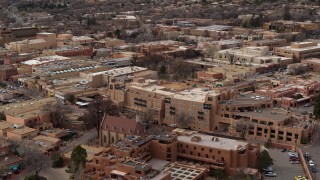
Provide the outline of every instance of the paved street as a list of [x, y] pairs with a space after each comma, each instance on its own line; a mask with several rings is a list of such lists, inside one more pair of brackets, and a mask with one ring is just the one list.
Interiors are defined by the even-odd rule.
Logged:
[[277, 177], [267, 177], [264, 179], [281, 180], [294, 180], [294, 177], [298, 175], [304, 176], [304, 173], [301, 165], [299, 164], [290, 164], [289, 159], [288, 152], [281, 152], [281, 149], [268, 149], [269, 153], [273, 160], [274, 165], [272, 165], [273, 168], [275, 173], [277, 174]]
[[97, 131], [95, 129], [91, 129], [93, 130], [89, 131], [77, 139], [74, 140], [65, 147], [63, 148], [61, 148], [61, 153], [65, 153], [71, 150], [72, 150], [72, 148], [76, 146], [81, 144], [85, 144], [89, 142], [90, 140], [95, 139], [98, 137]]

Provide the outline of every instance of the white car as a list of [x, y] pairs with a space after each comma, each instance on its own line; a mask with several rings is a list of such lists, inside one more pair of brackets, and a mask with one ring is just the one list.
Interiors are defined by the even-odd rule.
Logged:
[[276, 173], [272, 172], [269, 172], [264, 174], [266, 177], [276, 177], [277, 176]]
[[290, 161], [291, 164], [300, 164], [300, 161]]
[[315, 164], [311, 159], [309, 162], [309, 166], [312, 166], [310, 167], [315, 166]]
[[293, 156], [298, 157], [298, 153], [294, 152], [288, 152], [289, 157], [290, 156]]

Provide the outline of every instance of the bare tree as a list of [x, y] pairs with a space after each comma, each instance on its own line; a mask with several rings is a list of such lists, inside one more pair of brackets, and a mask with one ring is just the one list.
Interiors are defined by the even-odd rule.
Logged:
[[95, 128], [99, 134], [101, 122], [102, 122], [104, 115], [108, 115], [115, 116], [119, 115], [119, 109], [112, 101], [108, 99], [108, 100], [103, 99], [103, 97], [99, 96], [100, 97], [96, 97], [95, 101], [90, 104], [87, 109], [87, 111], [82, 118], [88, 129], [89, 128]]
[[241, 120], [239, 121], [237, 121], [235, 126], [236, 130], [236, 132], [240, 133], [240, 135], [241, 139], [245, 139], [247, 133], [250, 128], [251, 124], [249, 121]]
[[185, 79], [191, 76], [194, 77], [195, 71], [196, 71], [196, 67], [192, 65], [187, 62], [185, 62], [182, 60], [175, 60], [171, 65], [169, 68], [170, 72], [173, 76], [173, 79], [176, 81], [183, 79]]
[[50, 120], [53, 126], [53, 127], [60, 128], [61, 128], [63, 124], [67, 119], [66, 114], [70, 112], [72, 110], [58, 101], [57, 103], [53, 105], [51, 104], [47, 104], [41, 108], [43, 112], [48, 112], [50, 115]]
[[235, 64], [236, 62], [235, 54], [234, 53], [230, 53], [228, 50], [226, 53], [226, 56], [228, 60], [231, 65]]
[[32, 145], [34, 145], [35, 144], [30, 145], [27, 141], [20, 141], [22, 142], [17, 142], [19, 143], [19, 147], [17, 149], [18, 155], [23, 158], [24, 162], [27, 166], [26, 167], [29, 171], [33, 171], [38, 178], [40, 172], [43, 171], [44, 171], [51, 166], [51, 162], [50, 157], [44, 154], [39, 151], [38, 147]]
[[212, 62], [213, 61], [215, 57], [215, 54], [218, 50], [218, 48], [213, 46], [210, 46], [206, 48], [206, 54], [210, 59], [211, 57]]

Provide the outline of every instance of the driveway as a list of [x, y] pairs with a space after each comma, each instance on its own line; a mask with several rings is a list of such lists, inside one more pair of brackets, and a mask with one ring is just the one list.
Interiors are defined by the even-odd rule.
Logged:
[[290, 164], [289, 159], [288, 152], [281, 152], [281, 149], [270, 149], [268, 150], [270, 155], [273, 160], [274, 165], [272, 165], [273, 168], [275, 173], [277, 174], [277, 177], [267, 177], [264, 179], [281, 180], [294, 180], [294, 177], [299, 175], [300, 176], [305, 176], [304, 173], [302, 166], [299, 164]]

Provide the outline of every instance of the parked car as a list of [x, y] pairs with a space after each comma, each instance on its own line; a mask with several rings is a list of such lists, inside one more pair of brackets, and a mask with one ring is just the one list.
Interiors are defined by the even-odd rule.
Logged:
[[317, 173], [317, 170], [315, 166], [311, 166], [311, 172], [313, 173]]
[[295, 180], [308, 180], [303, 176], [295, 176]]
[[266, 177], [276, 177], [277, 176], [275, 172], [268, 172], [264, 174]]
[[289, 162], [292, 164], [300, 164], [300, 161], [298, 160], [293, 160]]
[[311, 157], [310, 153], [307, 152], [304, 154], [305, 158], [310, 158]]
[[300, 160], [299, 157], [292, 156], [290, 157], [289, 158], [290, 161]]
[[308, 103], [304, 104], [304, 107], [309, 107], [313, 105], [312, 103]]
[[284, 148], [280, 151], [282, 152], [286, 152], [287, 150], [288, 149]]
[[74, 132], [70, 129], [65, 129], [66, 132], [70, 133]]
[[298, 153], [294, 152], [288, 152], [289, 157], [290, 156], [294, 156], [298, 157]]
[[309, 166], [312, 166], [310, 167], [315, 166], [315, 163], [311, 160], [309, 160]]
[[267, 172], [273, 172], [273, 168], [269, 166], [270, 167], [264, 168], [263, 167], [263, 171], [266, 173]]

